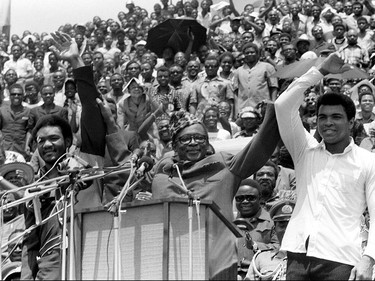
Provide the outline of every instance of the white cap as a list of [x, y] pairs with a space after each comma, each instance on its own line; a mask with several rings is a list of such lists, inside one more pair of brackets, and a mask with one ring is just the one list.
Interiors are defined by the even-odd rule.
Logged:
[[144, 46], [148, 43], [146, 41], [142, 40], [141, 40], [134, 45], [135, 47], [140, 46]]

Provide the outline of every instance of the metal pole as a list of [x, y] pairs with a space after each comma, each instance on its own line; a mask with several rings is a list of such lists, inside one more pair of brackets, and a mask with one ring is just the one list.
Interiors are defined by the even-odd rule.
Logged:
[[74, 233], [74, 188], [72, 188], [71, 193], [70, 199], [71, 203], [70, 210], [70, 225], [69, 244], [69, 280], [75, 280], [75, 252]]
[[193, 219], [193, 199], [189, 197], [188, 210], [189, 229], [189, 272], [188, 279], [191, 280], [193, 279], [193, 250], [192, 252], [193, 245], [192, 247], [193, 241], [193, 231], [192, 227], [193, 227], [192, 223]]
[[66, 228], [67, 218], [67, 201], [65, 197], [64, 200], [64, 204], [63, 223], [63, 229], [61, 234], [62, 246], [62, 265], [61, 274], [62, 280], [66, 280], [66, 238], [66, 234], [67, 226]]

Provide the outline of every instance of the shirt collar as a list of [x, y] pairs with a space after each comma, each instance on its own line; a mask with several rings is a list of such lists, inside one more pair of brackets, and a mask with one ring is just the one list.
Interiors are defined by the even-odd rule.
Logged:
[[[351, 151], [352, 151], [353, 148], [355, 144], [354, 145], [354, 141], [352, 137], [350, 137], [350, 142], [348, 146], [346, 147], [342, 153], [334, 154], [337, 155], [342, 155], [347, 153]], [[323, 140], [314, 147], [308, 148], [311, 149], [322, 149], [330, 153], [326, 148], [324, 140]]]
[[213, 77], [215, 78], [209, 79], [206, 77], [204, 81], [204, 82], [217, 81], [223, 81], [223, 78], [222, 78], [217, 75], [218, 76]]

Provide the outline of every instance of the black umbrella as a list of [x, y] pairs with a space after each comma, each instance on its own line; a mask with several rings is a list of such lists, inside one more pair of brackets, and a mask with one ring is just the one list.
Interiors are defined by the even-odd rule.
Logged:
[[188, 18], [181, 19], [169, 19], [161, 23], [148, 31], [147, 43], [146, 48], [154, 52], [160, 57], [162, 57], [163, 52], [166, 47], [170, 47], [173, 48], [175, 52], [181, 51], [184, 52], [187, 47], [189, 42], [188, 31], [192, 30], [191, 31], [194, 35], [194, 39], [192, 51], [196, 51], [202, 45], [206, 43], [207, 38], [206, 33], [207, 32], [206, 28], [199, 24], [196, 20]]

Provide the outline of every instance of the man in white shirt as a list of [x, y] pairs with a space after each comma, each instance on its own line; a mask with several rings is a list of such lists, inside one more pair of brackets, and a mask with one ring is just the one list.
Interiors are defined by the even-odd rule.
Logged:
[[[319, 143], [304, 129], [299, 115], [298, 110], [304, 99], [304, 93], [307, 88], [318, 83], [327, 73], [340, 73], [349, 69], [336, 54], [331, 54], [318, 68], [314, 67], [290, 85], [275, 103], [277, 119], [282, 140], [290, 153], [295, 165], [297, 198], [296, 207], [282, 242], [281, 249], [288, 251], [287, 280], [371, 280], [375, 254], [375, 235], [372, 227], [375, 222], [375, 155], [358, 147], [350, 136], [350, 129], [354, 126], [355, 106], [351, 99], [343, 95], [334, 93], [322, 95], [317, 102], [318, 115], [317, 122], [317, 128], [323, 140]], [[367, 247], [361, 256], [360, 219], [367, 205], [372, 223], [369, 230], [369, 238]]]
[[4, 65], [3, 72], [1, 73], [5, 74], [9, 69], [12, 69], [16, 71], [18, 78], [29, 78], [33, 75], [33, 70], [31, 61], [26, 58], [22, 58], [22, 49], [20, 45], [16, 44], [14, 44], [11, 49], [12, 57], [10, 60], [6, 61]]

